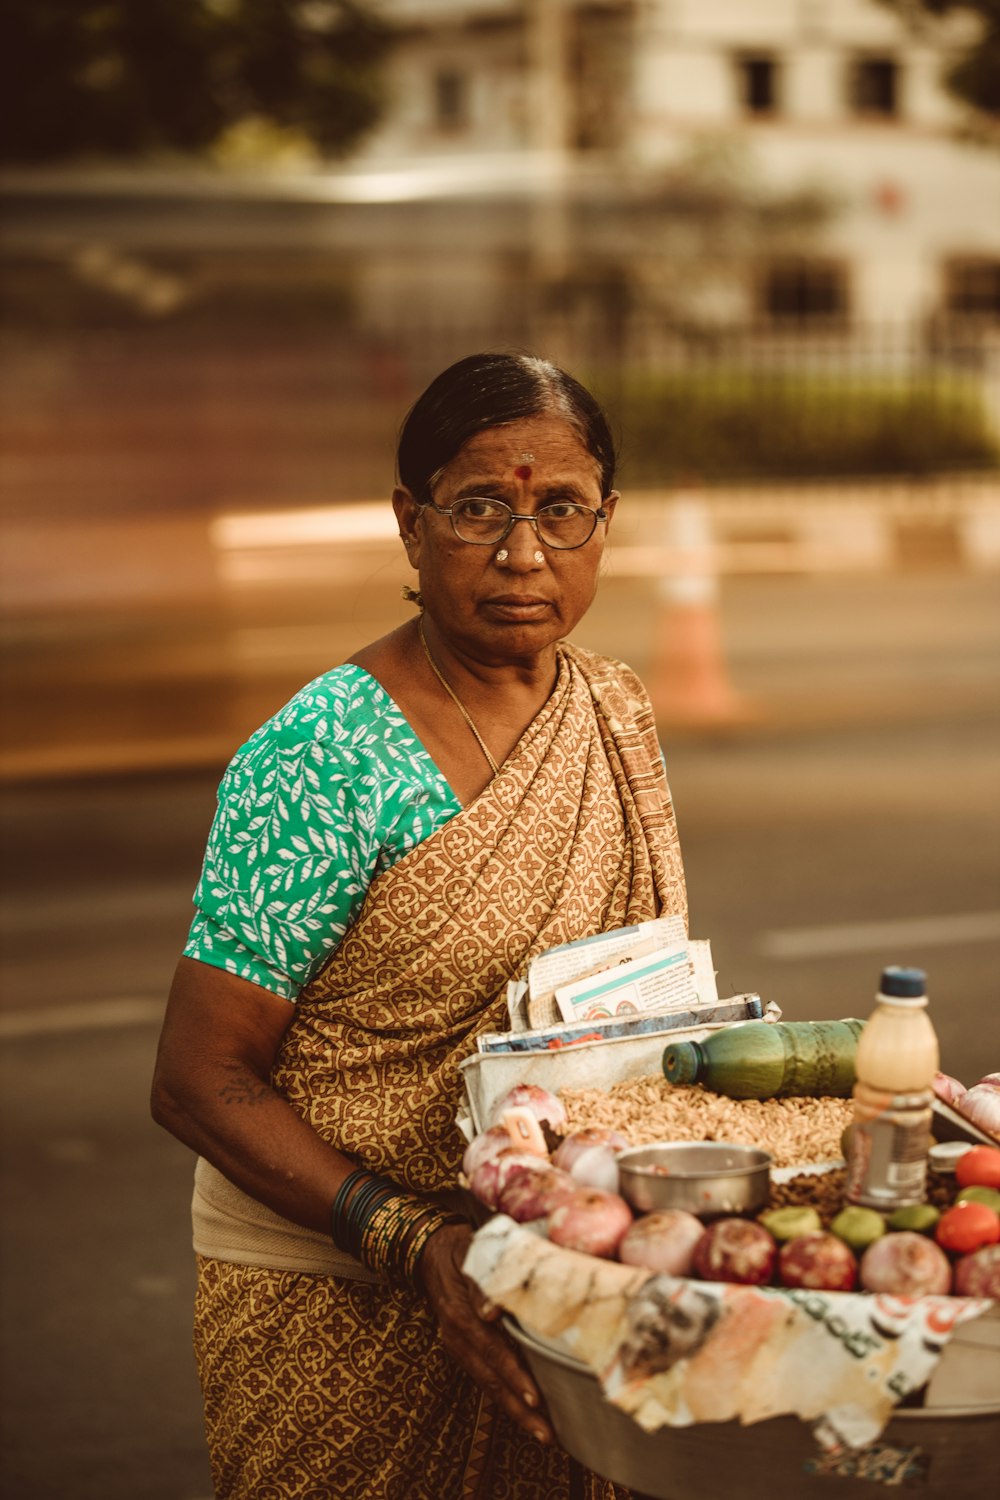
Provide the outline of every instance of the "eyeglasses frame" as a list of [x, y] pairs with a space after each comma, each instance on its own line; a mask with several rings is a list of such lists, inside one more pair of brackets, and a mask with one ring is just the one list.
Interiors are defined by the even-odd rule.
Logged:
[[[539, 513], [516, 513], [507, 503], [492, 496], [469, 495], [460, 498], [447, 507], [439, 507], [432, 501], [424, 501], [420, 510], [428, 508], [440, 515], [447, 515], [454, 533], [459, 540], [468, 545], [496, 546], [506, 540], [517, 521], [525, 521], [532, 524], [538, 542], [552, 550], [564, 551], [577, 550], [588, 543], [592, 538], [599, 522], [609, 520], [609, 514], [602, 503], [596, 510], [579, 502], [553, 502], [553, 504], [572, 504], [580, 510], [589, 512], [595, 518], [589, 535], [581, 541], [568, 546], [560, 546], [549, 541], [538, 531], [538, 514], [549, 507], [541, 506]], [[500, 535], [488, 541], [474, 541], [461, 535], [458, 530], [453, 512], [459, 506], [476, 499], [487, 500], [492, 504], [501, 505], [508, 511], [508, 522]]]

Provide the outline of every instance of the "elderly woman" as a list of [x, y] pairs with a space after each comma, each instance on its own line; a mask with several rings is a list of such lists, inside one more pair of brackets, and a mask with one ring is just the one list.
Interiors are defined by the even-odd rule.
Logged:
[[461, 1063], [482, 1033], [504, 1027], [507, 983], [534, 955], [568, 940], [685, 909], [684, 881], [670, 798], [648, 701], [628, 668], [565, 642], [591, 603], [615, 506], [614, 447], [601, 408], [568, 374], [534, 357], [484, 353], [459, 362], [436, 379], [411, 410], [401, 434], [393, 505], [407, 557], [419, 580], [418, 615], [307, 686], [240, 749], [223, 779], [188, 943], [171, 991], [154, 1081], [154, 1118], [195, 1150], [196, 1348], [217, 1495], [245, 1500], [430, 1500], [622, 1497], [622, 1489], [583, 1471], [556, 1447], [537, 1388], [461, 1267], [471, 1233], [454, 1195], [463, 1144], [454, 1123]]

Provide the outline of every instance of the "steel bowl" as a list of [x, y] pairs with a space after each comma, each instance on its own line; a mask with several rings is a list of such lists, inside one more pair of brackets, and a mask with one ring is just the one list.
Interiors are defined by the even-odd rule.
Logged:
[[771, 1156], [763, 1150], [724, 1142], [659, 1142], [625, 1150], [617, 1156], [621, 1193], [632, 1207], [642, 1212], [679, 1208], [703, 1217], [725, 1214], [752, 1214], [765, 1207], [769, 1199]]

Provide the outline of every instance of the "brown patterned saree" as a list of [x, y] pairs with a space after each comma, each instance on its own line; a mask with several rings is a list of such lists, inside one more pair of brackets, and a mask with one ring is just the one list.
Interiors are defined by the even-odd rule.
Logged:
[[[326, 1141], [421, 1193], [452, 1189], [464, 1146], [454, 1124], [459, 1092], [458, 1067], [482, 1031], [506, 1028], [506, 984], [537, 953], [566, 941], [686, 908], [683, 873], [669, 793], [648, 701], [635, 675], [619, 664], [569, 645], [561, 649], [555, 691], [486, 792], [371, 884], [362, 912], [323, 971], [305, 988], [275, 1064], [273, 1084]], [[503, 1418], [477, 1424], [479, 1393], [445, 1356], [424, 1303], [415, 1296], [326, 1275], [279, 1271], [262, 1257], [260, 1267], [201, 1257], [196, 1336], [218, 1495], [246, 1500], [462, 1500], [551, 1500], [624, 1494], [512, 1428]]]

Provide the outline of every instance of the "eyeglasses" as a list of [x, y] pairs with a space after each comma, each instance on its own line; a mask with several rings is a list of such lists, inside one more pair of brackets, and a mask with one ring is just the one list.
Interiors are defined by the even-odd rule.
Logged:
[[538, 538], [552, 549], [569, 550], [581, 547], [591, 538], [599, 521], [608, 521], [608, 512], [602, 507], [595, 509], [589, 506], [572, 502], [558, 502], [543, 506], [534, 514], [515, 513], [505, 502], [487, 497], [473, 496], [454, 502], [450, 507], [440, 507], [429, 501], [426, 507], [450, 518], [452, 529], [461, 540], [475, 545], [492, 546], [504, 540], [518, 521], [525, 521], [532, 525]]

